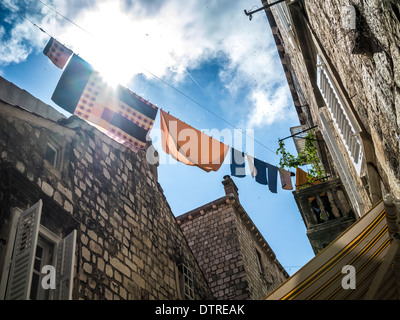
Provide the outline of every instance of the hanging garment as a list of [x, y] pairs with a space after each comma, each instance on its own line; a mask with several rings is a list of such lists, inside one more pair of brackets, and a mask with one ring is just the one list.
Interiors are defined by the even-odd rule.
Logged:
[[313, 176], [313, 181], [311, 184], [307, 176], [307, 172], [306, 172], [299, 168], [296, 168], [296, 190], [297, 190], [301, 187], [305, 187], [317, 184], [319, 184], [321, 181], [314, 177]]
[[119, 86], [115, 88], [110, 87], [92, 67], [92, 66], [78, 56], [74, 54], [63, 73], [52, 96], [52, 100], [58, 105], [67, 111], [104, 129], [109, 136], [134, 151], [145, 148], [146, 144], [146, 137], [153, 125], [157, 114], [158, 108], [137, 95], [126, 88]]
[[255, 180], [259, 183], [265, 185], [269, 184], [268, 183], [267, 174], [267, 163], [256, 158], [254, 158], [254, 165], [256, 169], [257, 173], [255, 177]]
[[288, 190], [292, 190], [293, 188], [291, 176], [291, 173], [288, 171], [281, 168], [279, 168], [280, 179], [281, 181], [282, 189]]
[[257, 169], [255, 168], [254, 161], [254, 157], [250, 156], [246, 154], [245, 157], [247, 161], [249, 170], [252, 177], [255, 178], [257, 174]]
[[224, 161], [226, 155], [229, 150], [228, 146], [216, 140], [183, 122], [162, 110], [160, 112], [160, 125], [162, 132], [162, 147], [164, 151], [175, 159], [185, 164], [189, 165], [196, 166], [207, 172], [214, 171], [218, 171]]
[[304, 185], [308, 184], [307, 172], [297, 167], [296, 170], [296, 190], [298, 190], [300, 186], [304, 186]]
[[53, 38], [51, 38], [43, 51], [44, 54], [49, 57], [49, 58], [58, 68], [63, 69], [66, 63], [70, 57], [73, 53], [70, 49], [67, 48], [63, 45]]
[[244, 153], [237, 150], [233, 148], [231, 148], [231, 162], [230, 167], [231, 171], [231, 175], [237, 177], [244, 177], [246, 176], [245, 167], [245, 157]]
[[277, 193], [277, 183], [278, 167], [271, 165], [267, 163], [268, 175], [268, 182], [269, 190], [273, 193]]

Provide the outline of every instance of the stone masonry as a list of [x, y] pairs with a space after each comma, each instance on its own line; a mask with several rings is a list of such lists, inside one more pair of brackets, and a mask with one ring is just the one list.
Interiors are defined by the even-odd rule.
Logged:
[[[93, 300], [98, 299], [183, 299], [177, 278], [178, 266], [183, 263], [193, 272], [194, 299], [213, 299], [212, 293], [173, 215], [154, 174], [157, 169], [147, 164], [145, 151], [132, 152], [80, 119], [73, 117], [55, 122], [0, 100], [0, 239], [0, 268], [2, 268], [8, 233], [9, 210], [14, 206], [24, 210], [42, 198], [45, 208], [51, 204], [50, 216], [57, 216], [56, 212], [62, 212], [78, 230], [76, 253], [75, 275], [73, 289], [73, 299]], [[46, 146], [49, 141], [58, 148], [58, 163], [55, 167], [44, 159]], [[16, 178], [10, 179], [9, 171]]]
[[237, 188], [230, 176], [225, 176], [223, 183], [225, 187], [225, 196], [178, 217], [177, 221], [183, 231], [194, 254], [209, 283], [214, 296], [218, 299], [261, 299], [289, 276], [277, 260], [275, 255], [239, 202]]
[[[327, 1], [311, 0], [291, 3], [287, 6], [290, 13], [291, 24], [290, 28], [294, 33], [294, 39], [289, 39], [283, 22], [279, 18], [275, 7], [271, 9], [281, 32], [282, 40], [286, 53], [282, 59], [290, 61], [291, 71], [297, 78], [299, 87], [295, 89], [304, 97], [304, 103], [308, 105], [314, 124], [321, 126], [318, 114], [324, 105], [316, 84], [316, 52], [320, 53], [333, 76], [346, 104], [361, 128], [365, 158], [365, 164], [359, 176], [348, 162], [352, 178], [357, 187], [366, 211], [387, 192], [400, 196], [400, 176], [398, 156], [400, 149], [400, 112], [400, 70], [396, 62], [400, 57], [400, 2], [392, 0], [355, 0], [351, 1], [337, 0]], [[345, 29], [343, 8], [350, 5], [355, 8], [357, 19], [356, 30]], [[347, 154], [343, 146], [343, 154]], [[294, 41], [294, 45], [288, 44]]]

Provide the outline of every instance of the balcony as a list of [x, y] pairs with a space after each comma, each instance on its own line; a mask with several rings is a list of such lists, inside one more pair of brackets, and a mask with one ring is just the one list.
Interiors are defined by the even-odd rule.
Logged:
[[307, 230], [307, 235], [315, 253], [319, 252], [355, 221], [355, 215], [345, 190], [339, 178], [332, 178], [307, 187], [301, 188], [293, 192], [296, 202], [301, 214]]

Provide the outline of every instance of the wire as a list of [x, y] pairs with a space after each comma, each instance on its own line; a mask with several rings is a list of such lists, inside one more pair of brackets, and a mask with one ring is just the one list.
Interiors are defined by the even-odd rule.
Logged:
[[[241, 131], [245, 136], [251, 139], [258, 144], [274, 154], [277, 153], [259, 141], [250, 136], [244, 131], [228, 121], [223, 118], [208, 108], [174, 86], [166, 81], [157, 76], [153, 73], [147, 69], [145, 67], [141, 66], [143, 69], [154, 77], [179, 93], [194, 103], [199, 106], [206, 110], [225, 123], [234, 128]], [[40, 0], [38, 2], [47, 7], [71, 23], [85, 32], [91, 36], [93, 36], [92, 34], [56, 10]], [[47, 32], [32, 21], [17, 11], [11, 6], [7, 3], [2, 0], [0, 1], [5, 4], [15, 12], [22, 17], [31, 23], [45, 33], [51, 37], [55, 38]], [[198, 83], [195, 81], [196, 85]]]
[[52, 37], [51, 35], [42, 28], [35, 23], [31, 20], [21, 13], [19, 12], [13, 7], [8, 3], [2, 0], [0, 0], [0, 1], [8, 7], [14, 12], [20, 16], [25, 19], [36, 27], [41, 31], [51, 37]]
[[248, 135], [248, 134], [241, 129], [237, 127], [233, 124], [221, 117], [219, 115], [212, 111], [208, 108], [189, 96], [183, 92], [166, 81], [160, 78], [147, 69], [143, 67], [142, 67], [145, 71], [149, 73], [154, 77], [168, 86], [178, 92], [182, 95], [196, 104], [209, 112], [222, 121], [234, 128], [241, 131], [245, 136], [251, 139], [259, 144], [263, 147], [272, 152], [275, 154], [277, 153], [271, 149], [263, 144], [257, 140]]
[[59, 12], [55, 9], [40, 0], [37, 1], [41, 3], [41, 4], [47, 7], [51, 10], [59, 15], [71, 23], [85, 32], [90, 35], [93, 36], [93, 34], [92, 34], [83, 28], [73, 21], [71, 20], [67, 17]]

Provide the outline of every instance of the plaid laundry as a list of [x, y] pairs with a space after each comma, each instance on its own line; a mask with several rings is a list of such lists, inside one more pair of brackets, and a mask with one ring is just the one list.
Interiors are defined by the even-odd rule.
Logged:
[[70, 50], [53, 38], [51, 38], [43, 51], [44, 54], [49, 57], [49, 58], [58, 68], [63, 69], [68, 60], [72, 54], [73, 52]]
[[88, 63], [74, 54], [63, 73], [52, 96], [53, 101], [65, 110], [102, 128], [110, 137], [134, 151], [145, 148], [147, 135], [152, 128], [155, 118], [157, 114], [158, 108], [126, 88], [119, 86], [115, 88], [110, 87], [102, 78]]

